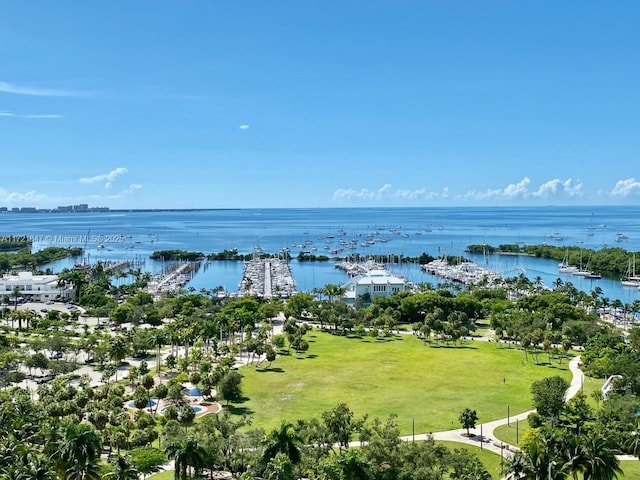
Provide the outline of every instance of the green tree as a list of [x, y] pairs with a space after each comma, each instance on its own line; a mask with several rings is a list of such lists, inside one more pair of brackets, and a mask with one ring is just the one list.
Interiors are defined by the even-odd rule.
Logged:
[[170, 459], [173, 459], [175, 467], [174, 480], [187, 480], [189, 472], [198, 471], [203, 467], [206, 455], [206, 451], [199, 444], [196, 439], [189, 436], [186, 440], [176, 443], [170, 443], [166, 449], [166, 452]]
[[332, 410], [323, 412], [321, 416], [328, 435], [328, 440], [333, 444], [338, 443], [340, 451], [343, 447], [348, 448], [353, 433], [356, 428], [353, 420], [354, 414], [345, 403], [340, 403]]
[[148, 447], [140, 447], [132, 450], [130, 453], [132, 463], [140, 474], [144, 475], [148, 475], [159, 470], [161, 465], [165, 463], [166, 459], [166, 455], [156, 448]]
[[57, 444], [54, 454], [54, 460], [57, 470], [62, 478], [72, 480], [97, 480], [100, 478], [99, 471], [99, 461], [101, 449], [101, 444], [99, 436], [95, 430], [91, 425], [70, 423], [64, 427], [61, 437]]
[[265, 469], [265, 478], [268, 480], [293, 480], [294, 478], [292, 461], [285, 453], [277, 453], [268, 463]]
[[298, 464], [301, 460], [301, 454], [299, 444], [301, 443], [293, 425], [290, 423], [282, 421], [279, 426], [272, 430], [265, 438], [263, 442], [265, 448], [262, 457], [262, 462], [265, 466], [278, 454], [284, 454], [293, 465]]
[[565, 399], [566, 393], [569, 387], [569, 383], [563, 378], [559, 376], [555, 376], [542, 379], [533, 383], [531, 388], [533, 397], [533, 402], [539, 415], [546, 419], [551, 420], [554, 425], [565, 407]]
[[583, 436], [582, 443], [582, 454], [584, 459], [579, 469], [583, 474], [583, 480], [615, 480], [622, 472], [620, 468], [619, 461], [616, 456], [617, 450], [612, 444], [611, 437], [598, 430], [593, 429]]
[[133, 464], [130, 457], [126, 456], [118, 455], [112, 459], [111, 464], [112, 470], [105, 474], [103, 478], [111, 480], [138, 480], [139, 472]]
[[240, 399], [242, 395], [241, 384], [241, 376], [236, 370], [230, 370], [223, 376], [218, 385], [218, 393], [222, 399], [226, 400], [228, 406], [230, 400], [234, 402]]
[[461, 423], [462, 427], [466, 429], [466, 436], [471, 436], [469, 431], [471, 428], [475, 428], [476, 423], [478, 419], [478, 416], [476, 411], [469, 408], [465, 408], [459, 415], [459, 422]]

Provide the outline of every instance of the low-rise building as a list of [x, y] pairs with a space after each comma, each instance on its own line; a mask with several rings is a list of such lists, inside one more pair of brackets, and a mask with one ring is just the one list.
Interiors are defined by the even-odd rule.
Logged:
[[56, 299], [61, 299], [68, 300], [72, 298], [73, 292], [72, 286], [62, 285], [58, 285], [58, 275], [35, 275], [31, 272], [20, 272], [16, 275], [4, 274], [0, 280], [0, 295], [5, 296], [13, 297], [14, 291], [19, 291], [18, 297], [22, 297], [26, 300], [39, 301], [46, 301]]
[[345, 297], [348, 303], [352, 304], [359, 298], [367, 299], [370, 301], [379, 296], [391, 296], [399, 292], [404, 291], [409, 289], [409, 285], [403, 278], [396, 276], [385, 270], [372, 270], [361, 275], [352, 278], [343, 286], [346, 290]]

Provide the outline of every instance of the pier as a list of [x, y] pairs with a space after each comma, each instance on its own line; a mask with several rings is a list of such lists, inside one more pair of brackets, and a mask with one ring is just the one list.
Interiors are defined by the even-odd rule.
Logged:
[[[137, 259], [109, 260], [98, 260], [93, 266], [100, 264], [105, 272], [113, 272], [118, 270], [131, 269], [135, 269], [144, 267], [146, 262], [145, 258], [135, 258]], [[82, 263], [78, 263], [74, 265], [73, 269], [78, 270], [87, 270], [91, 268], [90, 257], [88, 256]]]
[[113, 272], [119, 270], [129, 269], [136, 268], [142, 268], [145, 264], [145, 258], [130, 260], [108, 260], [99, 262], [103, 267], [104, 271]]
[[163, 294], [174, 293], [184, 287], [190, 281], [193, 276], [199, 269], [201, 265], [201, 261], [188, 261], [174, 264], [162, 273], [155, 275], [149, 283], [147, 290], [157, 298], [161, 297]]
[[260, 258], [255, 255], [253, 259], [245, 263], [243, 277], [239, 285], [238, 290], [238, 295], [250, 295], [268, 298], [276, 297], [283, 298], [287, 298], [295, 292], [295, 283], [291, 271], [289, 263], [285, 260], [278, 258]]

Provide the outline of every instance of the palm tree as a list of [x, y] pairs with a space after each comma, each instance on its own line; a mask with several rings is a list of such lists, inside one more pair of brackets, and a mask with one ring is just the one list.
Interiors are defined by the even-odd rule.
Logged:
[[104, 478], [111, 480], [138, 480], [139, 476], [139, 473], [135, 467], [131, 462], [131, 459], [127, 456], [118, 455], [113, 458], [111, 463], [113, 468], [113, 470], [105, 474]]
[[55, 480], [55, 472], [52, 470], [51, 465], [46, 459], [34, 452], [29, 452], [25, 459], [25, 466], [24, 466], [26, 473], [24, 479], [28, 478], [34, 480]]
[[269, 433], [264, 440], [265, 449], [262, 456], [262, 461], [265, 466], [279, 453], [285, 454], [294, 465], [299, 463], [301, 459], [301, 455], [298, 446], [300, 443], [300, 439], [296, 433], [293, 425], [287, 421], [282, 421], [279, 426], [274, 429]]
[[14, 301], [14, 311], [17, 310], [18, 302], [18, 298], [20, 297], [21, 291], [20, 287], [16, 286], [12, 288], [12, 294]]
[[616, 456], [616, 450], [612, 447], [610, 439], [600, 431], [592, 430], [582, 436], [582, 452], [584, 459], [580, 469], [583, 474], [583, 480], [615, 480], [622, 471], [620, 468], [619, 461]]
[[[117, 336], [110, 339], [109, 344], [109, 355], [111, 359], [117, 366], [126, 356], [128, 352], [128, 346], [124, 338], [120, 336]], [[116, 372], [116, 382], [117, 380], [117, 370]]]
[[330, 302], [332, 302], [341, 297], [345, 294], [346, 288], [340, 285], [334, 284], [328, 284], [323, 287], [322, 292], [324, 294], [328, 297]]
[[174, 460], [175, 468], [174, 480], [186, 480], [188, 477], [188, 472], [191, 468], [197, 471], [204, 466], [206, 455], [205, 449], [198, 443], [196, 439], [192, 437], [188, 437], [185, 441], [178, 443], [171, 443], [165, 450], [169, 457]]
[[67, 480], [100, 480], [99, 467], [99, 462], [101, 450], [101, 445], [99, 435], [91, 425], [70, 423], [65, 427], [59, 440], [54, 455], [54, 463], [61, 477]]

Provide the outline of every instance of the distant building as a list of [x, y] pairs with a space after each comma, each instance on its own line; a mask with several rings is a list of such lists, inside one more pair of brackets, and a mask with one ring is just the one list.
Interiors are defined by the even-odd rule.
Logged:
[[371, 301], [376, 297], [381, 296], [391, 296], [402, 291], [408, 290], [409, 286], [403, 278], [396, 276], [385, 270], [372, 270], [359, 276], [351, 278], [344, 286], [346, 290], [345, 297], [348, 303], [352, 304], [359, 298], [368, 296]]
[[9, 212], [14, 213], [67, 213], [90, 212], [108, 212], [110, 211], [109, 207], [89, 207], [88, 204], [80, 204], [76, 205], [60, 206], [53, 209], [49, 208], [21, 207], [12, 207], [9, 211], [9, 207], [0, 207], [0, 213], [5, 213]]
[[0, 280], [0, 294], [12, 297], [15, 287], [20, 291], [19, 295], [27, 300], [40, 301], [46, 301], [59, 298], [67, 300], [72, 298], [73, 290], [72, 286], [58, 286], [58, 275], [34, 275], [30, 272], [20, 272], [16, 275], [4, 274]]

